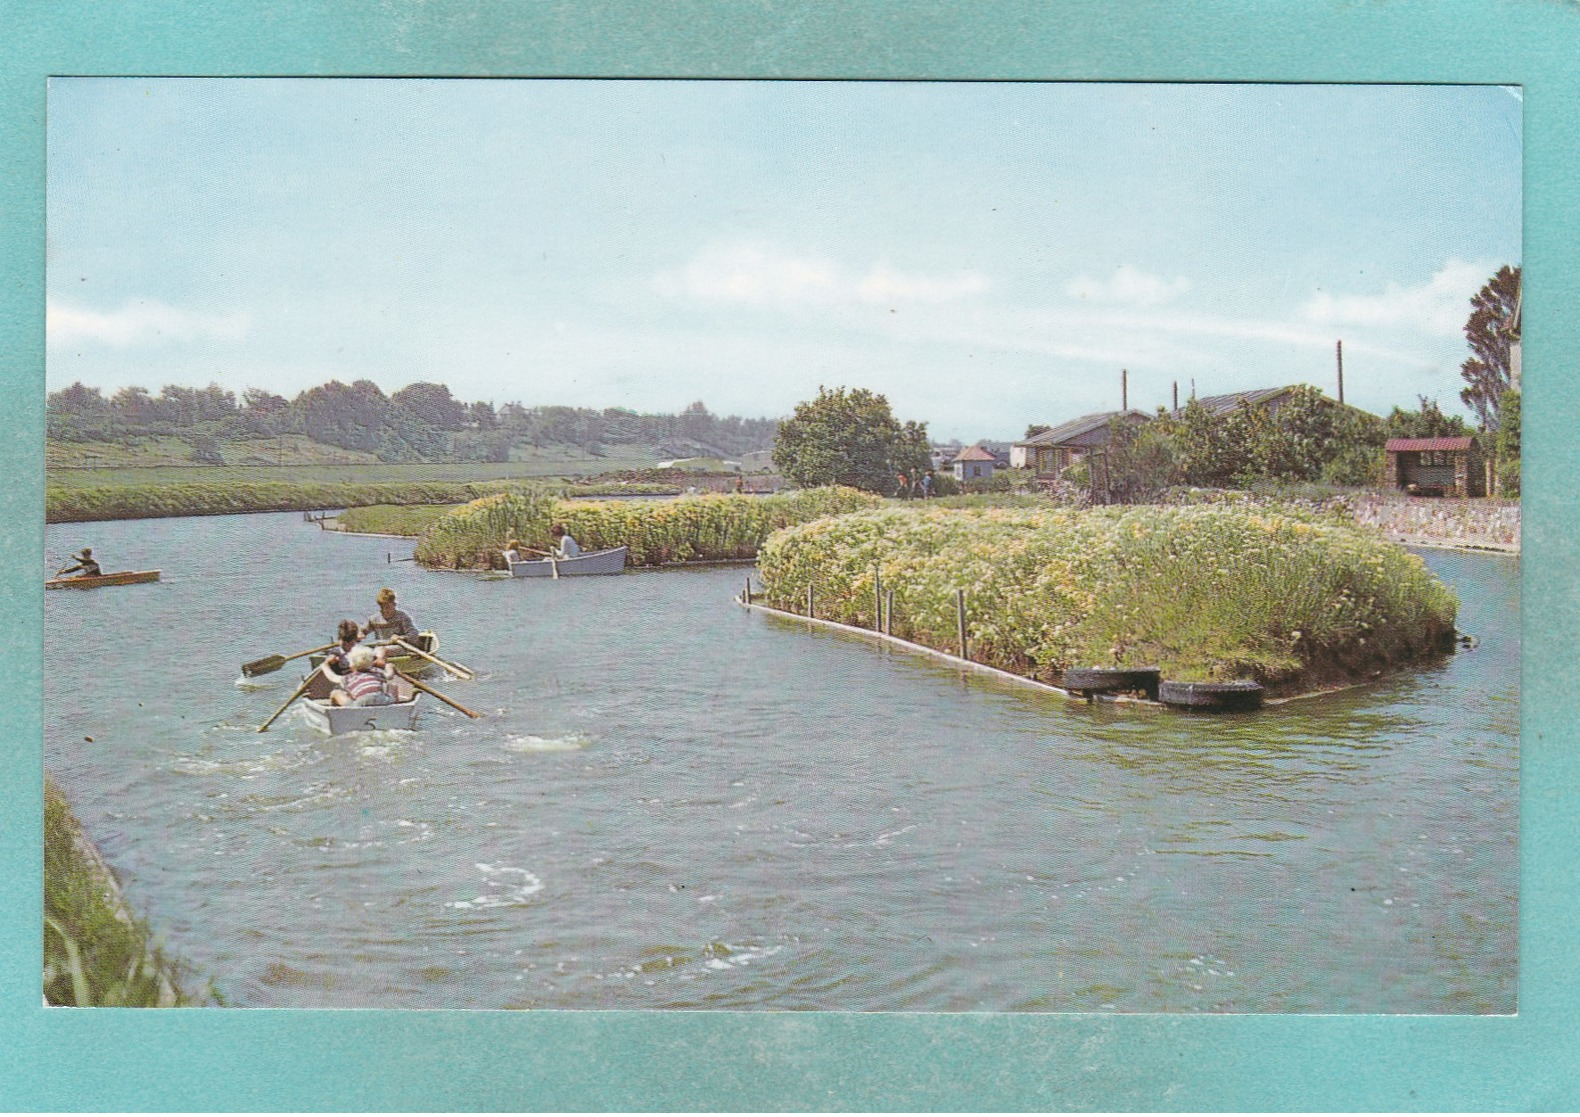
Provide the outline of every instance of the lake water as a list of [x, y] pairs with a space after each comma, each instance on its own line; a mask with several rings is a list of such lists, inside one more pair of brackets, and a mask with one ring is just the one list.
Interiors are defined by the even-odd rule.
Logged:
[[[409, 542], [332, 535], [285, 514], [49, 526], [45, 540], [51, 571], [85, 542], [113, 569], [162, 568], [160, 584], [46, 595], [46, 764], [166, 945], [240, 1006], [1003, 1011], [1506, 1013], [1516, 1010], [1518, 885], [1519, 559], [1436, 551], [1424, 557], [1461, 596], [1460, 627], [1482, 643], [1434, 668], [1320, 699], [1224, 718], [1067, 702], [733, 605], [746, 568], [647, 572], [615, 578], [508, 581], [386, 563]], [[255, 731], [299, 682], [298, 662], [250, 687], [238, 686], [242, 661], [326, 644], [340, 618], [365, 618], [381, 584], [479, 678], [432, 682], [487, 717], [474, 722], [426, 698], [415, 731], [324, 738], [291, 710], [265, 735]]]

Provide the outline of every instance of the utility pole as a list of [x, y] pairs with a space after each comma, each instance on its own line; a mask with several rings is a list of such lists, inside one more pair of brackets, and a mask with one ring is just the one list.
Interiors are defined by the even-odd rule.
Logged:
[[1121, 389], [1122, 393], [1121, 406], [1121, 412], [1128, 412], [1128, 371], [1122, 368], [1121, 379]]
[[1341, 339], [1336, 342], [1337, 376], [1337, 399], [1340, 404], [1344, 403], [1343, 357], [1342, 354], [1342, 341]]
[[1178, 383], [1176, 379], [1172, 385], [1172, 410], [1176, 412], [1179, 410], [1178, 391]]

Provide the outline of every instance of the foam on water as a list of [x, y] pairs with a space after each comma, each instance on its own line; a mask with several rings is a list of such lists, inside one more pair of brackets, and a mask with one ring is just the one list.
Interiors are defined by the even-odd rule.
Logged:
[[528, 734], [526, 735], [506, 735], [503, 747], [508, 751], [525, 753], [575, 751], [587, 747], [591, 742], [591, 738], [578, 734], [572, 734], [562, 737], [547, 738]]
[[524, 905], [529, 897], [544, 887], [542, 881], [534, 874], [524, 869], [504, 865], [494, 866], [478, 862], [474, 867], [483, 875], [486, 886], [494, 890], [470, 899], [446, 902], [445, 907], [460, 910], [471, 910], [518, 906]]

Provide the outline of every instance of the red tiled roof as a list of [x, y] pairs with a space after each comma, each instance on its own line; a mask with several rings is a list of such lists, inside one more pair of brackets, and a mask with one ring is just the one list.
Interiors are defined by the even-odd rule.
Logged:
[[1385, 448], [1386, 452], [1457, 451], [1469, 450], [1472, 446], [1474, 439], [1468, 435], [1463, 437], [1397, 438], [1388, 440]]
[[977, 446], [966, 447], [953, 461], [996, 461], [996, 457], [992, 452]]

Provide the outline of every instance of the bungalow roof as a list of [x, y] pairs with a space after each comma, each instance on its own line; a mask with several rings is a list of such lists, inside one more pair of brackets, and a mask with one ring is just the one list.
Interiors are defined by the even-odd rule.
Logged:
[[1070, 421], [1013, 444], [1020, 447], [1056, 445], [1088, 433], [1109, 423], [1112, 418], [1122, 415], [1130, 417], [1148, 418], [1144, 412], [1132, 410], [1127, 412], [1111, 411], [1090, 414]]

